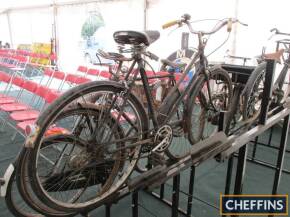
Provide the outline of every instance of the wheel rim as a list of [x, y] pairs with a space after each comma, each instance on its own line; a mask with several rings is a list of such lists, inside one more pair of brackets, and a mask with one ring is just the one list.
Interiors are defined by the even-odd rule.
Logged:
[[[132, 171], [138, 158], [139, 152], [140, 147], [135, 147], [131, 154], [125, 163], [123, 162], [118, 165], [122, 164], [122, 168], [126, 166], [127, 169], [121, 172], [118, 176], [117, 182], [115, 177], [114, 181], [106, 182], [108, 184], [103, 184], [103, 189], [99, 195], [99, 196], [93, 198], [89, 198], [87, 201], [83, 202], [75, 203], [79, 200], [80, 196], [74, 198], [78, 200], [73, 201], [67, 201], [65, 202], [52, 197], [46, 190], [44, 186], [41, 185], [41, 179], [38, 174], [35, 174], [38, 185], [40, 189], [45, 195], [46, 199], [63, 208], [73, 209], [78, 208], [86, 207], [100, 201], [108, 196], [118, 189], [125, 181]], [[131, 108], [131, 112], [134, 112], [135, 120], [134, 125], [136, 125], [139, 131], [138, 134], [140, 139], [142, 136], [142, 134], [140, 117], [137, 111], [132, 102], [128, 101], [128, 106], [129, 104]], [[125, 124], [123, 123], [121, 127], [128, 130], [124, 135], [130, 136], [130, 129], [126, 128], [126, 110], [120, 118], [125, 119]], [[92, 95], [92, 94], [87, 98], [82, 95], [81, 99], [77, 99], [69, 105], [75, 105], [80, 103], [84, 99], [88, 100]], [[108, 91], [100, 93], [98, 94], [109, 95], [113, 93]], [[36, 163], [39, 159], [39, 145], [36, 158]], [[47, 125], [41, 134], [44, 135], [48, 128]], [[99, 97], [98, 100], [103, 100], [104, 103], [104, 98]], [[37, 168], [37, 164], [34, 165], [34, 167]], [[97, 101], [94, 105], [98, 105]], [[51, 123], [47, 124], [51, 126]], [[78, 154], [83, 155], [79, 152]], [[42, 135], [37, 135], [40, 137]], [[90, 104], [92, 103], [87, 103]]]

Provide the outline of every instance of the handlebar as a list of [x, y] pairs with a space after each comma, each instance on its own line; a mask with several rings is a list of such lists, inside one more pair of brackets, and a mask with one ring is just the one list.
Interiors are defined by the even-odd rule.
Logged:
[[274, 32], [274, 34], [283, 35], [290, 36], [290, 33], [287, 33], [281, 32], [276, 28], [274, 28], [270, 30], [270, 32]]
[[186, 14], [184, 14], [180, 20], [175, 20], [167, 23], [162, 26], [163, 29], [168, 28], [172, 26], [177, 25], [182, 26], [182, 24], [186, 24], [188, 27], [191, 33], [195, 34], [208, 35], [213, 34], [220, 30], [223, 26], [227, 25], [227, 31], [230, 32], [231, 32], [233, 23], [238, 23], [245, 26], [249, 26], [246, 24], [241, 22], [237, 19], [233, 18], [229, 18], [224, 20], [211, 31], [206, 32], [206, 31], [194, 31], [189, 21], [190, 19], [190, 15]]

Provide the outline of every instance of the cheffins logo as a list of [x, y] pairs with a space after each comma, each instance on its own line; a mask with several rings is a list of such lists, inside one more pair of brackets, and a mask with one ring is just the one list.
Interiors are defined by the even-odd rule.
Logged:
[[224, 195], [220, 194], [220, 215], [251, 215], [255, 216], [260, 215], [277, 215], [281, 216], [283, 215], [288, 216], [288, 195]]

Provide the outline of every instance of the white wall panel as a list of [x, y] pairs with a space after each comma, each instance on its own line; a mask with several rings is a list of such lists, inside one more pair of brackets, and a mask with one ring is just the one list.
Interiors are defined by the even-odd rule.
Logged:
[[[191, 20], [212, 19], [221, 19], [234, 16], [235, 0], [221, 0], [217, 1], [211, 0], [205, 0], [201, 1], [193, 0], [159, 0], [157, 1], [149, 0], [148, 17], [147, 23], [148, 29], [155, 29], [160, 31], [161, 35], [161, 39], [153, 45], [151, 49], [158, 53], [158, 56], [165, 57], [175, 50], [180, 48], [181, 34], [183, 32], [187, 32], [188, 28], [184, 27], [172, 32], [176, 28], [171, 28], [167, 30], [162, 30], [161, 28], [162, 24], [175, 19], [179, 19], [185, 12], [191, 15]], [[212, 36], [208, 43], [206, 53], [209, 53], [225, 40], [227, 36], [226, 27], [223, 30]], [[193, 24], [193, 27], [197, 30], [211, 30], [217, 22], [215, 21], [205, 21], [203, 22]], [[231, 44], [231, 38], [226, 45], [217, 52], [212, 55], [210, 59], [217, 61], [223, 60], [223, 58], [225, 51]], [[196, 48], [197, 40], [196, 36], [190, 36], [190, 45]]]
[[12, 33], [13, 43], [14, 47], [17, 47], [18, 44], [29, 44], [37, 42], [42, 43], [49, 43], [52, 36], [52, 22], [53, 24], [52, 8], [45, 8], [47, 9], [29, 10], [13, 11], [9, 12], [10, 21]]
[[[101, 32], [96, 31], [95, 37], [99, 38], [104, 44], [101, 48], [106, 50], [115, 48], [115, 43], [113, 42], [112, 33], [117, 30], [124, 29], [130, 29], [143, 30], [143, 0], [120, 1], [116, 1], [111, 1], [99, 3], [93, 3], [84, 5], [66, 6], [58, 7], [57, 17], [58, 29], [59, 62], [62, 69], [69, 70], [71, 71], [76, 69], [79, 64], [82, 64], [84, 53], [83, 46], [85, 42], [81, 35], [82, 26], [88, 17], [89, 13], [98, 11], [103, 18], [105, 26], [105, 30]], [[104, 34], [103, 36], [99, 36], [99, 34]]]

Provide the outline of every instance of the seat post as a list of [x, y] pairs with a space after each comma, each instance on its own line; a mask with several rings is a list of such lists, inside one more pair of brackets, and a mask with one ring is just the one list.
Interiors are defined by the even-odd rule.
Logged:
[[144, 62], [142, 58], [140, 53], [137, 53], [134, 58], [136, 58], [136, 59], [138, 63], [138, 70], [140, 73], [140, 74], [142, 81], [146, 98], [147, 100], [148, 106], [149, 118], [151, 115], [152, 119], [153, 125], [155, 129], [158, 129], [158, 124], [156, 115], [154, 111], [153, 99], [152, 94], [151, 95], [148, 79], [145, 70]]

